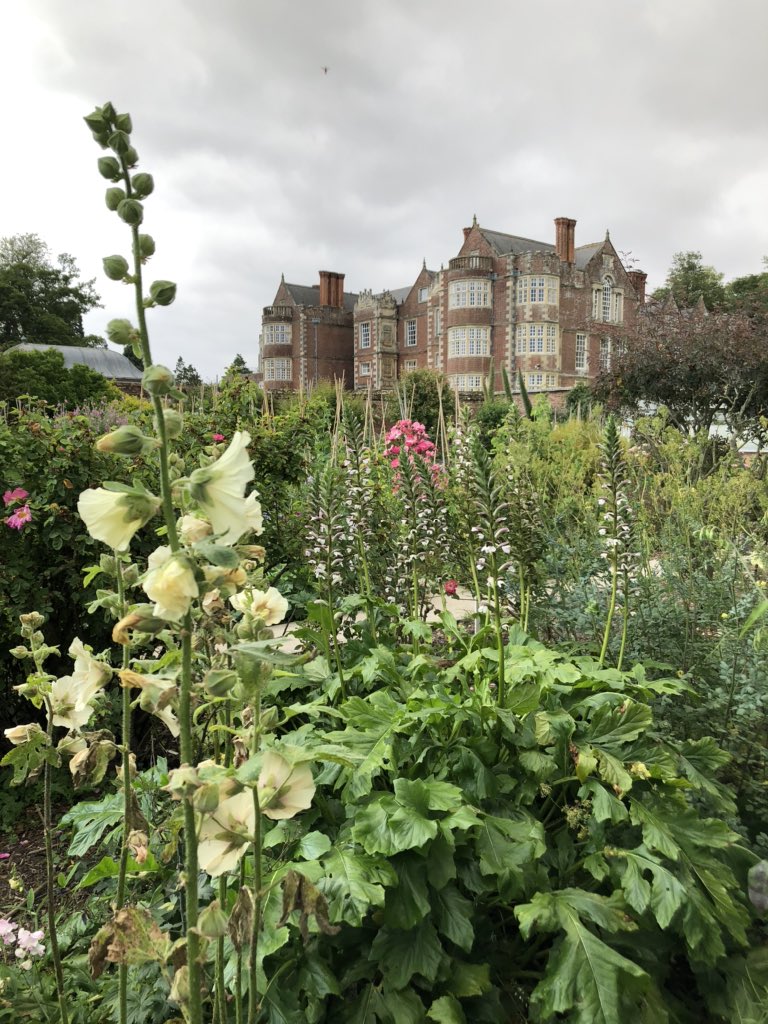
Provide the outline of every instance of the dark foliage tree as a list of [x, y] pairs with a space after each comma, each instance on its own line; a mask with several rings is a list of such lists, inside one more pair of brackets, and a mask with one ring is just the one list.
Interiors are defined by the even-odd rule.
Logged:
[[611, 370], [600, 375], [593, 388], [594, 396], [612, 408], [635, 411], [645, 403], [666, 406], [672, 422], [680, 429], [707, 430], [719, 420], [732, 430], [742, 434], [759, 432], [758, 417], [768, 414], [768, 348], [765, 344], [766, 321], [736, 313], [719, 312], [707, 314], [689, 310], [648, 313], [641, 317], [635, 331], [627, 337], [624, 351], [614, 361]]
[[197, 369], [191, 364], [185, 364], [183, 358], [179, 357], [175, 366], [174, 374], [177, 387], [187, 390], [198, 388], [202, 385], [203, 381]]
[[762, 273], [743, 276], [732, 280], [727, 286], [729, 304], [733, 309], [741, 312], [750, 317], [768, 317], [768, 257], [764, 257], [763, 261], [766, 268]]
[[225, 378], [234, 375], [247, 375], [252, 372], [249, 368], [241, 354], [237, 353], [230, 366], [225, 371]]
[[437, 371], [429, 369], [419, 369], [405, 374], [399, 382], [397, 391], [390, 395], [387, 404], [387, 418], [390, 423], [401, 418], [411, 419], [423, 423], [430, 437], [434, 439], [437, 435], [440, 403], [441, 398], [445, 422], [450, 422], [454, 419], [455, 396], [447, 377]]
[[0, 354], [0, 401], [12, 403], [21, 395], [32, 396], [53, 405], [63, 405], [69, 408], [119, 396], [120, 392], [112, 383], [99, 373], [83, 365], [76, 365], [66, 370], [61, 352], [51, 349], [40, 351], [13, 351]]
[[104, 340], [94, 335], [84, 335], [83, 316], [89, 311], [100, 306], [100, 299], [93, 286], [94, 281], [80, 281], [80, 272], [73, 257], [68, 254], [60, 254], [53, 263], [47, 246], [37, 235], [27, 234], [0, 239], [0, 351], [22, 342], [59, 345], [77, 345], [104, 346]]
[[694, 307], [702, 297], [708, 310], [722, 309], [727, 301], [726, 287], [723, 283], [723, 274], [717, 271], [714, 267], [703, 264], [702, 253], [694, 251], [675, 253], [664, 287], [655, 291], [652, 297], [662, 300], [671, 294], [678, 306], [684, 309]]

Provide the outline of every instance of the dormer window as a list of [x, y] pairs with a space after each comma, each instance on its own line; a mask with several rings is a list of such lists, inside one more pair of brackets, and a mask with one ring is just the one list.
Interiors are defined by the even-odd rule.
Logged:
[[613, 278], [609, 275], [605, 275], [600, 285], [594, 288], [592, 314], [593, 319], [605, 322], [619, 323], [623, 321], [623, 291], [616, 288]]

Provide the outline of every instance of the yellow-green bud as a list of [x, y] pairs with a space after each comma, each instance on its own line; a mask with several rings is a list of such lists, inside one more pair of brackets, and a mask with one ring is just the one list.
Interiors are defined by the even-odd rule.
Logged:
[[122, 255], [114, 255], [103, 258], [103, 268], [106, 276], [111, 280], [116, 281], [120, 281], [127, 275], [129, 268], [127, 260]]
[[119, 217], [126, 223], [131, 226], [137, 226], [141, 224], [143, 219], [143, 206], [138, 200], [132, 199], [122, 199], [117, 206], [117, 212]]
[[196, 810], [201, 813], [211, 813], [216, 810], [219, 804], [219, 786], [212, 782], [202, 784], [196, 791], [192, 797], [192, 802]]
[[208, 692], [214, 696], [219, 697], [226, 696], [238, 682], [238, 678], [236, 673], [230, 670], [224, 669], [212, 669], [205, 674], [203, 681], [203, 685]]
[[154, 183], [152, 175], [148, 173], [142, 172], [133, 176], [131, 180], [132, 188], [136, 198], [143, 198], [151, 194], [154, 189]]
[[116, 130], [109, 136], [108, 143], [109, 147], [119, 156], [125, 156], [126, 153], [130, 146], [130, 140], [128, 135], [125, 131]]
[[123, 157], [128, 168], [133, 168], [138, 164], [139, 158], [137, 151], [133, 146], [129, 146]]
[[115, 115], [114, 122], [117, 129], [129, 135], [132, 131], [132, 122], [130, 114], [126, 113]]
[[100, 569], [107, 575], [111, 577], [115, 577], [117, 570], [117, 561], [113, 555], [103, 554], [100, 556], [99, 563]]
[[111, 156], [106, 156], [98, 159], [98, 169], [100, 174], [105, 178], [112, 181], [119, 180], [121, 173], [120, 165], [116, 158]]
[[45, 620], [44, 616], [36, 611], [22, 614], [19, 617], [21, 623], [23, 627], [29, 627], [34, 630], [41, 626]]
[[121, 188], [116, 186], [107, 189], [105, 195], [105, 200], [107, 207], [110, 211], [114, 211], [118, 209], [119, 204], [125, 200], [125, 191]]
[[149, 234], [139, 234], [139, 252], [142, 260], [146, 260], [154, 255], [156, 248], [154, 240]]
[[279, 720], [279, 714], [278, 709], [274, 706], [270, 706], [262, 711], [259, 722], [260, 727], [263, 732], [270, 731], [275, 728]]
[[183, 429], [183, 416], [178, 410], [171, 408], [167, 408], [163, 410], [163, 418], [165, 425], [167, 436], [172, 439], [179, 437]]
[[101, 109], [97, 107], [92, 113], [84, 117], [84, 121], [93, 133], [100, 133], [108, 129], [108, 124]]
[[99, 451], [128, 456], [136, 456], [152, 448], [160, 446], [160, 442], [156, 439], [143, 435], [140, 429], [134, 425], [124, 425], [99, 438], [95, 445]]
[[189, 1004], [190, 996], [189, 971], [187, 965], [177, 968], [174, 974], [169, 995], [170, 1001], [181, 1007], [185, 1007]]
[[159, 280], [152, 283], [149, 289], [149, 294], [152, 301], [156, 304], [162, 306], [168, 306], [175, 300], [177, 287], [174, 282]]
[[31, 652], [27, 648], [22, 645], [9, 649], [11, 656], [19, 660], [22, 660], [26, 658], [31, 656]]
[[123, 346], [133, 344], [137, 333], [136, 330], [129, 320], [125, 319], [113, 319], [106, 325], [107, 337], [112, 344]]
[[110, 124], [114, 123], [117, 116], [118, 116], [114, 105], [108, 100], [100, 109], [101, 114], [106, 123]]
[[222, 911], [218, 900], [214, 900], [205, 908], [201, 912], [198, 917], [197, 930], [200, 935], [209, 939], [213, 939], [226, 936], [228, 932], [228, 920], [226, 914]]
[[168, 368], [158, 364], [153, 364], [147, 368], [144, 372], [142, 380], [145, 390], [150, 394], [154, 396], [162, 396], [169, 393], [173, 389], [174, 383], [174, 377], [172, 372]]

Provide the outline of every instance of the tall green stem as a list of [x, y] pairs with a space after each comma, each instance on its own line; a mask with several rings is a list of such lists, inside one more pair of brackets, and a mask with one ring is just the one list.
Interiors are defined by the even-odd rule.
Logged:
[[[55, 888], [53, 852], [51, 835], [52, 827], [51, 784], [51, 766], [46, 758], [44, 769], [44, 802], [43, 810], [46, 865], [47, 909], [48, 935], [54, 967], [61, 1024], [68, 1024], [68, 1018], [62, 966], [56, 926], [55, 905]], [[47, 747], [52, 748], [53, 724], [53, 711], [50, 700], [46, 697], [47, 722]]]
[[[249, 999], [248, 1024], [255, 1024], [259, 1009], [258, 986], [258, 948], [261, 925], [262, 893], [262, 842], [261, 813], [258, 786], [253, 785], [253, 798], [255, 819], [253, 847], [254, 863], [254, 910], [249, 969]], [[260, 720], [261, 716], [261, 701], [260, 697], [254, 702], [253, 713], [253, 728], [252, 755], [257, 754], [261, 736]]]
[[[132, 784], [130, 762], [131, 734], [131, 708], [130, 687], [122, 687], [122, 717], [121, 760], [123, 780], [123, 834], [117, 886], [116, 909], [120, 911], [125, 902], [126, 880], [129, 850], [128, 845], [128, 838], [131, 828], [131, 810]], [[128, 976], [128, 964], [121, 964], [118, 969], [118, 1000], [120, 1024], [127, 1024], [128, 1016], [127, 998]], [[120, 612], [121, 619], [126, 613], [125, 587], [120, 556], [115, 552], [115, 559]], [[130, 661], [130, 647], [126, 643], [122, 650], [122, 669], [128, 669]]]
[[599, 666], [602, 667], [606, 656], [612, 623], [615, 610], [617, 592], [618, 576], [618, 568], [616, 555], [614, 554], [612, 560], [612, 573], [611, 590], [609, 606], [605, 627], [602, 646], [599, 659]]

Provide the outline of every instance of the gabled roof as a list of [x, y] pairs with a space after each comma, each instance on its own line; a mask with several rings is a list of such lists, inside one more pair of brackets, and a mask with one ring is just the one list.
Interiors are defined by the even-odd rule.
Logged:
[[79, 346], [59, 346], [24, 342], [11, 347], [6, 352], [16, 351], [29, 352], [52, 350], [58, 352], [63, 356], [65, 369], [70, 369], [75, 365], [84, 365], [110, 379], [119, 380], [132, 380], [141, 381], [143, 372], [138, 368], [124, 355], [106, 348]]
[[555, 246], [549, 243], [480, 228], [481, 234], [496, 251], [499, 255], [518, 254], [537, 251], [546, 252], [555, 252]]
[[604, 242], [598, 242], [576, 247], [575, 252], [575, 265], [577, 269], [583, 270], [596, 253], [600, 251], [603, 246]]
[[[285, 287], [295, 302], [297, 306], [319, 306], [319, 296], [320, 290], [319, 285], [311, 286], [307, 286], [285, 283]], [[344, 309], [349, 312], [353, 311], [355, 302], [359, 296], [355, 293], [344, 292]]]
[[405, 300], [413, 289], [413, 285], [395, 289], [388, 289], [389, 293], [395, 300], [399, 304], [405, 301]]

